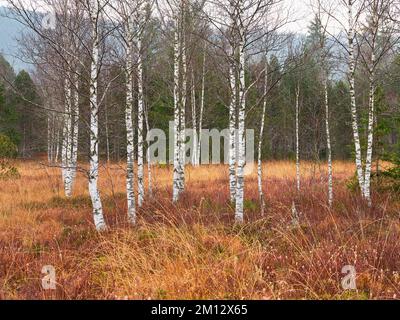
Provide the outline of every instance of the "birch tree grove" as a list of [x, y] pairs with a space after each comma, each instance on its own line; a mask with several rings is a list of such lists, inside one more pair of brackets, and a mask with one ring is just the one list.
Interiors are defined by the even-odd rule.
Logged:
[[[40, 166], [54, 168], [60, 181], [54, 189], [63, 191], [65, 198], [73, 199], [82, 188], [73, 188], [86, 180], [96, 231], [107, 230], [106, 215], [111, 195], [114, 205], [125, 212], [125, 220], [133, 227], [156, 205], [161, 193], [177, 211], [191, 198], [207, 202], [207, 184], [202, 192], [193, 192], [193, 180], [219, 162], [223, 176], [214, 178], [223, 182], [219, 204], [224, 203], [237, 224], [241, 224], [256, 214], [267, 216], [276, 186], [266, 180], [270, 178], [269, 161], [293, 159], [291, 182], [295, 193], [292, 215], [297, 227], [301, 216], [303, 194], [309, 190], [312, 183], [322, 182], [327, 198], [323, 200], [324, 210], [332, 214], [340, 196], [340, 175], [335, 176], [337, 160], [352, 160], [356, 173], [355, 185], [360, 192], [359, 205], [373, 208], [374, 189], [379, 190], [379, 160], [390, 161], [389, 156], [397, 146], [398, 136], [392, 115], [398, 104], [396, 67], [400, 60], [398, 22], [394, 11], [398, 2], [394, 0], [310, 0], [315, 15], [306, 33], [288, 31], [296, 19], [285, 9], [286, 1], [279, 0], [43, 0], [45, 7], [52, 11], [51, 24], [43, 22], [43, 7], [23, 0], [7, 0], [11, 17], [27, 29], [20, 39], [21, 56], [32, 65], [33, 71], [14, 78], [6, 87], [0, 78], [0, 134], [13, 139], [21, 157], [47, 156], [47, 161], [37, 160]], [[38, 88], [27, 93], [4, 92], [18, 85], [24, 90], [28, 82]], [[118, 185], [118, 170], [124, 174], [122, 188]], [[30, 123], [36, 116], [39, 124], [36, 129]], [[123, 194], [123, 205], [119, 204], [117, 194]], [[164, 180], [158, 173], [166, 171], [169, 175]], [[40, 140], [30, 148], [29, 140]], [[211, 157], [210, 165], [199, 168]], [[166, 188], [160, 187], [165, 181], [170, 181]], [[8, 68], [1, 58], [0, 67]], [[389, 82], [386, 75], [394, 73]], [[306, 174], [309, 166], [313, 176]]]
[[[185, 306], [176, 307], [156, 299], [271, 299], [398, 299], [400, 287], [400, 0], [0, 0], [0, 191], [0, 299], [73, 299], [156, 300], [141, 310], [131, 310], [140, 319], [184, 318], [194, 312]], [[238, 316], [252, 313], [246, 304], [228, 304], [225, 314]], [[195, 312], [210, 315], [225, 313], [215, 303], [201, 303]]]

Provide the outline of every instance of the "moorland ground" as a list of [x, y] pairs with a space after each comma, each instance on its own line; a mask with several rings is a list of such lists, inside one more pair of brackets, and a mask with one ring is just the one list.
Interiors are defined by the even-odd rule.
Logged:
[[[86, 179], [83, 173], [79, 173], [72, 199], [64, 199], [60, 170], [44, 166], [38, 161], [16, 163], [21, 177], [0, 181], [0, 298], [5, 299], [282, 299], [379, 299], [400, 298], [400, 196], [392, 192], [375, 189], [373, 207], [369, 208], [350, 185], [354, 174], [354, 163], [334, 162], [334, 184], [335, 200], [332, 209], [327, 204], [327, 178], [325, 166], [309, 163], [302, 163], [302, 191], [297, 193], [295, 187], [295, 165], [290, 162], [269, 162], [265, 164], [265, 188], [267, 208], [265, 216], [261, 218], [259, 211], [256, 174], [246, 178], [245, 224], [234, 225], [234, 208], [229, 202], [228, 168], [224, 166], [209, 166], [187, 169], [187, 189], [181, 201], [175, 205], [171, 203], [172, 167], [153, 167], [154, 193], [138, 211], [138, 222], [135, 228], [127, 226], [125, 192], [125, 173], [123, 164], [102, 165], [100, 188], [109, 231], [99, 234], [94, 230]], [[342, 269], [346, 265], [353, 265], [357, 272], [357, 290], [344, 291], [341, 285]], [[47, 264], [56, 268], [57, 290], [43, 290], [41, 270]], [[299, 225], [293, 224], [292, 209], [293, 201], [299, 213]]]

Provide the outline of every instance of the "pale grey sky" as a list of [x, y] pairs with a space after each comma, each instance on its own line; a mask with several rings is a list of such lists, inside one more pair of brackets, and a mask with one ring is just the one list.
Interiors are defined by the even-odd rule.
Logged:
[[[291, 13], [296, 22], [291, 23], [288, 27], [292, 31], [300, 31], [307, 27], [313, 16], [312, 10], [310, 6], [310, 0], [283, 0], [285, 8], [290, 10]], [[45, 8], [43, 1], [39, 0], [21, 0], [30, 5], [38, 6], [36, 7], [40, 8]], [[8, 5], [6, 0], [0, 0], [0, 6]]]

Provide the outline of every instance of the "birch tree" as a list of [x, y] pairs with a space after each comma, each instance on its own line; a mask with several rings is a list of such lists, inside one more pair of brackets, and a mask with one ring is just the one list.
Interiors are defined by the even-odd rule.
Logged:
[[332, 156], [331, 135], [330, 131], [329, 112], [329, 104], [328, 85], [328, 81], [327, 78], [324, 82], [325, 111], [325, 115], [326, 137], [327, 144], [328, 178], [328, 203], [331, 208], [333, 204], [333, 171]]
[[317, 1], [316, 24], [318, 36], [317, 42], [318, 62], [320, 63], [321, 75], [321, 80], [323, 84], [324, 95], [325, 113], [325, 120], [326, 142], [327, 153], [328, 175], [328, 202], [330, 208], [333, 204], [333, 174], [332, 151], [330, 121], [329, 94], [329, 70], [330, 48], [328, 48], [327, 39], [328, 32], [327, 29], [329, 22], [329, 15], [326, 19], [325, 24], [323, 21], [323, 16], [321, 1]]
[[[187, 92], [187, 74], [188, 70], [187, 66], [186, 37], [186, 23], [187, 11], [190, 5], [186, 0], [178, 0], [173, 2], [167, 2], [167, 8], [163, 8], [159, 3], [157, 3], [160, 14], [169, 17], [173, 26], [173, 99], [174, 107], [174, 137], [173, 160], [173, 166], [174, 170], [173, 177], [173, 186], [172, 201], [177, 202], [184, 191], [185, 187], [185, 169], [186, 155], [185, 151], [186, 143], [186, 114]], [[163, 18], [164, 27], [168, 25]]]
[[72, 180], [71, 177], [71, 171], [70, 167], [72, 158], [71, 150], [72, 152], [72, 94], [71, 87], [69, 81], [69, 76], [67, 76], [65, 80], [64, 90], [65, 94], [65, 103], [63, 132], [62, 149], [62, 173], [64, 185], [65, 194], [67, 197], [71, 197], [72, 190], [71, 189]]
[[357, 61], [357, 53], [356, 49], [357, 39], [357, 33], [359, 24], [359, 20], [364, 10], [364, 0], [342, 0], [341, 2], [342, 6], [336, 9], [346, 8], [347, 14], [347, 23], [345, 23], [334, 13], [330, 9], [324, 8], [325, 12], [343, 27], [346, 33], [347, 40], [347, 44], [345, 44], [336, 36], [336, 40], [345, 50], [347, 54], [347, 77], [349, 85], [350, 99], [350, 106], [352, 122], [353, 139], [355, 154], [355, 162], [357, 174], [357, 178], [361, 192], [362, 197], [365, 198], [364, 187], [364, 183], [365, 179], [362, 158], [362, 154], [357, 106], [356, 95], [356, 81], [355, 81]]
[[135, 132], [133, 124], [134, 100], [134, 64], [135, 42], [136, 37], [134, 17], [137, 7], [128, 2], [122, 1], [124, 2], [118, 2], [115, 8], [117, 12], [120, 16], [122, 21], [123, 34], [122, 37], [125, 55], [124, 59], [125, 63], [125, 76], [126, 90], [125, 113], [126, 139], [126, 155], [127, 153], [126, 176], [127, 204], [127, 214], [129, 223], [133, 225], [136, 224], [136, 207], [135, 184], [134, 164], [135, 162]]
[[143, 71], [143, 36], [145, 24], [147, 16], [146, 13], [146, 9], [147, 1], [138, 1], [137, 8], [136, 18], [137, 38], [136, 42], [137, 50], [137, 73], [138, 95], [138, 206], [142, 207], [144, 199], [145, 192], [144, 183], [144, 119], [145, 113], [144, 106], [144, 94]]
[[365, 52], [361, 49], [361, 56], [368, 72], [369, 86], [369, 99], [368, 116], [367, 139], [367, 143], [363, 191], [366, 200], [369, 206], [372, 206], [371, 191], [371, 177], [373, 156], [374, 138], [374, 129], [376, 121], [375, 95], [376, 85], [376, 73], [382, 59], [393, 46], [395, 42], [393, 38], [394, 31], [391, 22], [390, 24], [391, 10], [393, 5], [393, 1], [375, 0], [369, 0], [366, 5], [367, 21], [364, 30], [364, 41], [366, 48]]
[[173, 202], [177, 202], [183, 189], [184, 165], [182, 162], [182, 154], [181, 150], [183, 149], [182, 142], [182, 116], [183, 116], [181, 94], [181, 78], [182, 56], [184, 54], [182, 48], [182, 30], [181, 14], [179, 14], [175, 17], [174, 28], [174, 99], [174, 160], [173, 164], [174, 168], [173, 185]]
[[[235, 218], [236, 222], [242, 223], [244, 220], [244, 179], [246, 160], [246, 152], [245, 129], [246, 103], [246, 90], [245, 67], [245, 55], [246, 33], [242, 22], [239, 22], [239, 43], [238, 47], [239, 61], [238, 69], [239, 77], [239, 95], [238, 126], [238, 154], [236, 176], [236, 203]], [[243, 11], [242, 5], [238, 5], [239, 12]]]
[[197, 120], [196, 99], [196, 92], [195, 77], [193, 68], [192, 66], [191, 75], [191, 104], [192, 114], [193, 134], [192, 159], [191, 161], [193, 166], [197, 166], [198, 152], [197, 147], [198, 149], [198, 139], [199, 141], [198, 135]]
[[265, 11], [264, 17], [265, 24], [264, 28], [263, 48], [265, 52], [264, 81], [262, 85], [262, 108], [260, 126], [258, 149], [258, 160], [257, 177], [259, 198], [260, 202], [261, 214], [263, 217], [265, 213], [265, 196], [263, 188], [263, 173], [264, 175], [263, 166], [263, 158], [262, 149], [264, 141], [265, 125], [267, 110], [269, 90], [270, 88], [269, 79], [269, 66], [268, 57], [270, 51], [279, 51], [286, 42], [286, 38], [279, 35], [279, 31], [288, 21], [287, 17], [283, 17], [279, 14], [277, 12], [284, 11], [282, 7], [278, 6], [279, 1], [275, 2], [270, 3], [275, 12], [271, 12], [271, 8]]
[[235, 58], [235, 54], [236, 50], [235, 46], [232, 46], [232, 54], [230, 58], [229, 69], [230, 93], [229, 116], [229, 171], [230, 191], [230, 195], [231, 203], [235, 203], [236, 197], [236, 140], [236, 126], [237, 118], [236, 114], [237, 110], [237, 82], [236, 80], [237, 76]]
[[[143, 37], [148, 16], [149, 4], [148, 0], [139, 0], [135, 1], [117, 1], [111, 5], [114, 10], [117, 14], [122, 24], [122, 31], [121, 38], [125, 54], [124, 60], [125, 64], [126, 98], [125, 118], [127, 149], [127, 175], [126, 180], [127, 198], [128, 218], [131, 224], [136, 224], [136, 204], [134, 171], [135, 153], [135, 133], [134, 124], [135, 98], [134, 85], [136, 79], [137, 87], [137, 150], [138, 160], [137, 165], [138, 205], [140, 208], [143, 204], [145, 194], [144, 181], [144, 130], [145, 120], [148, 127], [148, 121], [145, 115], [144, 88], [144, 54]], [[149, 164], [149, 185], [151, 182], [151, 173]]]
[[352, 121], [352, 125], [355, 149], [355, 158], [357, 173], [358, 180], [361, 190], [362, 195], [364, 198], [364, 172], [362, 162], [361, 145], [360, 140], [358, 119], [356, 102], [355, 81], [356, 64], [355, 49], [356, 33], [355, 35], [356, 22], [358, 19], [354, 17], [354, 0], [348, 0], [347, 6], [348, 10], [348, 29], [347, 33], [348, 39], [348, 64], [349, 68], [348, 73], [348, 77], [350, 88], [351, 109]]
[[134, 142], [133, 115], [134, 104], [133, 91], [134, 82], [133, 67], [133, 55], [134, 45], [133, 22], [131, 18], [131, 14], [128, 14], [126, 21], [125, 29], [126, 41], [126, 106], [125, 115], [127, 138], [127, 197], [128, 219], [131, 224], [136, 224], [136, 210], [134, 186]]
[[301, 186], [301, 182], [300, 161], [300, 131], [299, 117], [300, 111], [300, 85], [301, 84], [297, 83], [296, 90], [295, 114], [295, 133], [296, 139], [295, 137], [296, 145], [296, 187], [298, 192], [300, 192]]
[[266, 0], [238, 0], [236, 1], [220, 1], [216, 2], [212, 1], [210, 3], [212, 13], [208, 13], [209, 20], [218, 31], [219, 29], [228, 44], [228, 49], [220, 48], [225, 55], [228, 66], [229, 73], [228, 80], [230, 92], [229, 113], [229, 173], [230, 195], [231, 200], [235, 205], [235, 221], [241, 224], [244, 220], [244, 192], [246, 157], [246, 141], [245, 137], [246, 129], [247, 96], [248, 92], [258, 81], [258, 76], [256, 81], [250, 83], [246, 83], [246, 63], [250, 56], [254, 54], [250, 49], [254, 49], [255, 39], [262, 39], [265, 31], [262, 27], [264, 17], [266, 13], [280, 3], [280, 1]]
[[264, 97], [261, 121], [260, 128], [260, 132], [258, 148], [258, 168], [257, 172], [258, 182], [258, 189], [260, 201], [261, 211], [261, 215], [264, 216], [265, 206], [265, 201], [263, 189], [263, 184], [262, 151], [263, 139], [264, 133], [265, 121], [267, 105], [268, 81], [268, 54], [266, 51], [265, 60], [265, 70], [264, 93]]
[[100, 57], [101, 36], [100, 23], [101, 16], [104, 8], [104, 3], [100, 0], [86, 0], [87, 9], [91, 25], [91, 39], [92, 43], [91, 56], [91, 69], [89, 82], [90, 90], [89, 100], [90, 102], [90, 155], [89, 160], [90, 164], [89, 179], [89, 192], [92, 203], [94, 220], [95, 226], [98, 231], [104, 231], [106, 228], [106, 224], [104, 219], [103, 210], [100, 194], [98, 187], [99, 169], [99, 114], [98, 80], [100, 71], [101, 62], [99, 61]]
[[206, 68], [207, 46], [207, 42], [205, 42], [204, 47], [203, 63], [202, 68], [201, 92], [200, 110], [199, 123], [197, 147], [196, 154], [197, 158], [195, 162], [195, 166], [199, 166], [201, 161], [201, 141], [203, 125], [203, 121], [205, 108], [205, 92], [206, 72]]
[[[51, 76], [56, 84], [60, 75], [55, 73], [62, 73], [63, 82], [62, 87], [64, 109], [61, 116], [63, 124], [61, 132], [58, 128], [54, 136], [61, 139], [61, 147], [58, 143], [53, 149], [57, 158], [60, 150], [61, 156], [61, 169], [65, 195], [71, 198], [77, 169], [78, 144], [80, 116], [79, 105], [79, 94], [80, 68], [83, 62], [79, 58], [82, 48], [83, 39], [80, 32], [85, 18], [81, 2], [61, 0], [53, 1], [43, 1], [44, 7], [52, 12], [51, 26], [44, 25], [40, 20], [41, 14], [37, 11], [42, 7], [20, 0], [8, 0], [12, 13], [12, 17], [34, 32], [26, 37], [29, 42], [24, 44], [25, 50], [31, 59], [49, 76], [50, 68], [54, 69]], [[27, 47], [33, 44], [33, 48]], [[44, 44], [38, 41], [42, 40]]]
[[[392, 1], [378, 1], [370, 0], [366, 1], [348, 0], [342, 0], [342, 4], [347, 8], [347, 26], [342, 25], [346, 31], [347, 35], [347, 46], [343, 45], [338, 38], [336, 39], [346, 50], [348, 57], [348, 78], [350, 89], [352, 125], [355, 153], [355, 160], [357, 173], [357, 177], [361, 192], [362, 197], [371, 205], [371, 199], [370, 182], [372, 166], [374, 131], [375, 103], [374, 99], [375, 91], [375, 73], [378, 65], [378, 61], [390, 50], [394, 43], [390, 36], [394, 29], [385, 24], [390, 20], [390, 9], [394, 7]], [[355, 80], [357, 61], [356, 56], [357, 52], [367, 67], [369, 82], [369, 95], [368, 118], [366, 156], [364, 164], [363, 162], [360, 134], [359, 114], [357, 109]], [[364, 54], [362, 48], [356, 52], [356, 46], [358, 30], [365, 16], [368, 26], [364, 27], [365, 31], [359, 38], [366, 43], [368, 55]], [[386, 30], [384, 40], [377, 52], [377, 48], [379, 33], [384, 26]], [[329, 15], [339, 22], [341, 21], [329, 10]]]

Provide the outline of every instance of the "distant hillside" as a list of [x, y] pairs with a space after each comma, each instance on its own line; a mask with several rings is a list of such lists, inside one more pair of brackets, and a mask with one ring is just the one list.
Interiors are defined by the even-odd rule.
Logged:
[[0, 51], [17, 73], [22, 69], [28, 69], [31, 67], [23, 62], [18, 58], [19, 54], [18, 44], [17, 40], [19, 35], [23, 31], [25, 27], [16, 21], [5, 17], [5, 14], [7, 9], [3, 7], [0, 7]]

